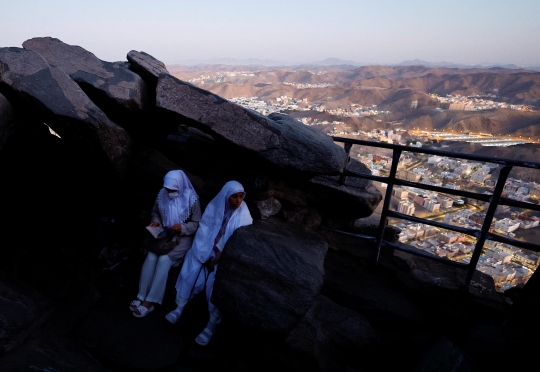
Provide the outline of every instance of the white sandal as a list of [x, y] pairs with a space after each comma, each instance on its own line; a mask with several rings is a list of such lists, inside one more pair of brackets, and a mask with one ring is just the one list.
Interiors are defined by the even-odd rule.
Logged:
[[178, 320], [180, 318], [181, 314], [177, 309], [174, 310], [170, 312], [165, 316], [166, 320], [172, 324], [175, 324]]
[[195, 341], [198, 345], [202, 346], [206, 346], [210, 341], [213, 335], [212, 331], [210, 329], [206, 328], [196, 337]]
[[135, 311], [137, 308], [137, 307], [141, 305], [142, 301], [141, 301], [137, 299], [136, 300], [132, 300], [129, 306], [129, 308], [131, 311]]
[[[140, 318], [145, 316], [149, 313], [154, 310], [154, 306], [153, 305], [149, 308], [147, 308], [144, 306], [141, 305], [137, 307], [136, 311], [133, 312], [133, 315], [136, 317]], [[138, 310], [138, 314], [137, 312]]]

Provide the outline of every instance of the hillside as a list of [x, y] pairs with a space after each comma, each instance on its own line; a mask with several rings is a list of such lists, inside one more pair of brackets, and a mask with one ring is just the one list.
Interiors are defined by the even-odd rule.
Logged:
[[[377, 65], [357, 67], [346, 65], [322, 66], [296, 66], [270, 67], [215, 65], [185, 66], [171, 65], [171, 74], [228, 99], [239, 97], [256, 97], [261, 101], [274, 103], [284, 96], [297, 101], [299, 112], [288, 112], [295, 118], [308, 117], [321, 121], [344, 122], [352, 130], [366, 130], [385, 127], [387, 122], [400, 122], [403, 129], [421, 128], [431, 130], [477, 131], [498, 134], [540, 138], [540, 113], [537, 108], [540, 103], [540, 73], [521, 69], [501, 68], [462, 68], [413, 66], [381, 66]], [[487, 100], [515, 105], [526, 105], [534, 108], [529, 112], [508, 108], [498, 108], [470, 111], [448, 110], [449, 105], [439, 101], [434, 95], [487, 96]], [[378, 110], [378, 115], [354, 115], [355, 107], [372, 108]], [[319, 126], [322, 131], [329, 131], [333, 127]], [[302, 111], [315, 106], [319, 111]], [[410, 107], [416, 101], [416, 110]]]

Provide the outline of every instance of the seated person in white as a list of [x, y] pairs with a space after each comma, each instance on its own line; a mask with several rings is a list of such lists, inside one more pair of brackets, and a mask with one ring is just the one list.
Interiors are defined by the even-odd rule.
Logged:
[[216, 326], [221, 320], [221, 312], [210, 302], [218, 262], [226, 242], [237, 228], [252, 224], [253, 220], [246, 204], [243, 200], [245, 196], [244, 187], [238, 181], [228, 181], [217, 196], [209, 203], [204, 212], [192, 246], [186, 255], [183, 265], [176, 284], [177, 295], [176, 302], [178, 307], [166, 315], [166, 319], [171, 323], [176, 323], [181, 315], [185, 306], [194, 294], [201, 292], [206, 287], [206, 294], [210, 316], [209, 322], [205, 328], [196, 338], [196, 342], [200, 345], [207, 345], [215, 331]]
[[154, 309], [154, 304], [161, 304], [164, 296], [168, 273], [171, 267], [180, 261], [192, 245], [194, 235], [198, 228], [201, 217], [201, 208], [198, 196], [189, 180], [182, 170], [172, 170], [165, 175], [163, 187], [158, 194], [152, 212], [150, 226], [160, 226], [171, 229], [175, 235], [173, 239], [176, 243], [174, 249], [167, 254], [159, 256], [152, 252], [148, 252], [142, 267], [137, 299], [132, 301], [129, 307], [135, 317], [143, 317]]

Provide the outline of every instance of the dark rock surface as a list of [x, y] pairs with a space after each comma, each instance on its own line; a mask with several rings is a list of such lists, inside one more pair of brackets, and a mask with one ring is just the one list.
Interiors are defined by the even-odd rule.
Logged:
[[324, 271], [323, 266], [327, 245], [318, 235], [284, 223], [273, 218], [262, 221], [257, 221], [252, 225], [238, 229], [228, 241], [220, 262], [213, 293], [213, 301], [223, 313], [241, 323], [264, 332], [286, 336], [313, 304], [322, 284]]
[[38, 53], [50, 64], [62, 69], [85, 90], [105, 98], [112, 103], [127, 111], [138, 112], [144, 109], [147, 102], [147, 90], [146, 85], [140, 76], [119, 64], [101, 60], [92, 53], [79, 46], [70, 45], [51, 37], [35, 38], [27, 40], [22, 44], [24, 48]]
[[0, 275], [0, 353], [10, 351], [25, 341], [25, 340], [39, 324], [51, 316], [52, 304], [48, 298], [31, 287], [13, 278], [4, 275]]
[[350, 363], [357, 365], [362, 363], [362, 359], [366, 357], [363, 353], [378, 342], [376, 334], [365, 317], [354, 311], [336, 304], [324, 296], [320, 295], [301, 321], [288, 336], [286, 343], [292, 348], [307, 354], [316, 359], [322, 371], [339, 370]]
[[170, 112], [178, 114], [178, 120], [189, 120], [188, 125], [193, 125], [238, 147], [247, 150], [280, 168], [318, 174], [338, 174], [342, 170], [345, 154], [341, 148], [333, 143], [329, 137], [306, 126], [297, 121], [287, 120], [274, 121], [255, 112], [229, 102], [223, 98], [166, 74], [160, 74], [156, 96], [156, 102], [157, 106]]
[[60, 68], [48, 65], [46, 61], [37, 53], [19, 48], [0, 48], [0, 91], [12, 102], [17, 101], [18, 105], [27, 105], [44, 116], [48, 125], [63, 138], [79, 141], [102, 153], [110, 162], [118, 174], [122, 175], [127, 168], [131, 146], [130, 136], [122, 128], [110, 121], [100, 109], [94, 104], [71, 78]]
[[340, 305], [356, 311], [365, 316], [373, 327], [380, 329], [391, 329], [396, 333], [405, 332], [425, 326], [425, 320], [427, 315], [417, 303], [396, 287], [395, 279], [382, 268], [363, 267], [365, 263], [349, 254], [342, 254], [330, 249], [325, 258], [325, 281], [320, 293]]
[[13, 131], [16, 124], [15, 123], [14, 112], [12, 107], [8, 100], [0, 92], [0, 150], [1, 150], [6, 141], [9, 137]]
[[[79, 330], [79, 340], [82, 346], [91, 350], [108, 359], [115, 364], [134, 370], [156, 371], [175, 363], [183, 347], [183, 343], [180, 335], [175, 328], [165, 320], [165, 313], [161, 307], [143, 318], [135, 318], [128, 309], [129, 301], [120, 298], [104, 297], [93, 308], [82, 324]], [[117, 311], [121, 307], [125, 308], [124, 312]]]

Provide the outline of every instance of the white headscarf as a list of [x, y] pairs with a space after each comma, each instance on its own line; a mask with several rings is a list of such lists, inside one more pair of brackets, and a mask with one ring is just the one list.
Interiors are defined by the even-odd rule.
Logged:
[[[163, 226], [170, 227], [176, 224], [180, 224], [186, 221], [190, 215], [191, 209], [199, 197], [195, 191], [191, 183], [183, 171], [179, 170], [174, 170], [169, 172], [165, 175], [163, 187], [158, 194], [157, 198], [158, 206]], [[178, 191], [179, 195], [171, 199], [168, 194], [167, 190], [165, 188]]]
[[[206, 262], [210, 257], [214, 245], [214, 241], [221, 227], [228, 205], [228, 200], [231, 195], [240, 192], [245, 192], [243, 187], [238, 181], [230, 181], [225, 184], [221, 190], [207, 206], [203, 214], [191, 248], [198, 261], [202, 263]], [[222, 237], [223, 243], [226, 243], [229, 238], [238, 227], [252, 224], [253, 220], [246, 204], [243, 200], [239, 208], [233, 211], [230, 217]]]

